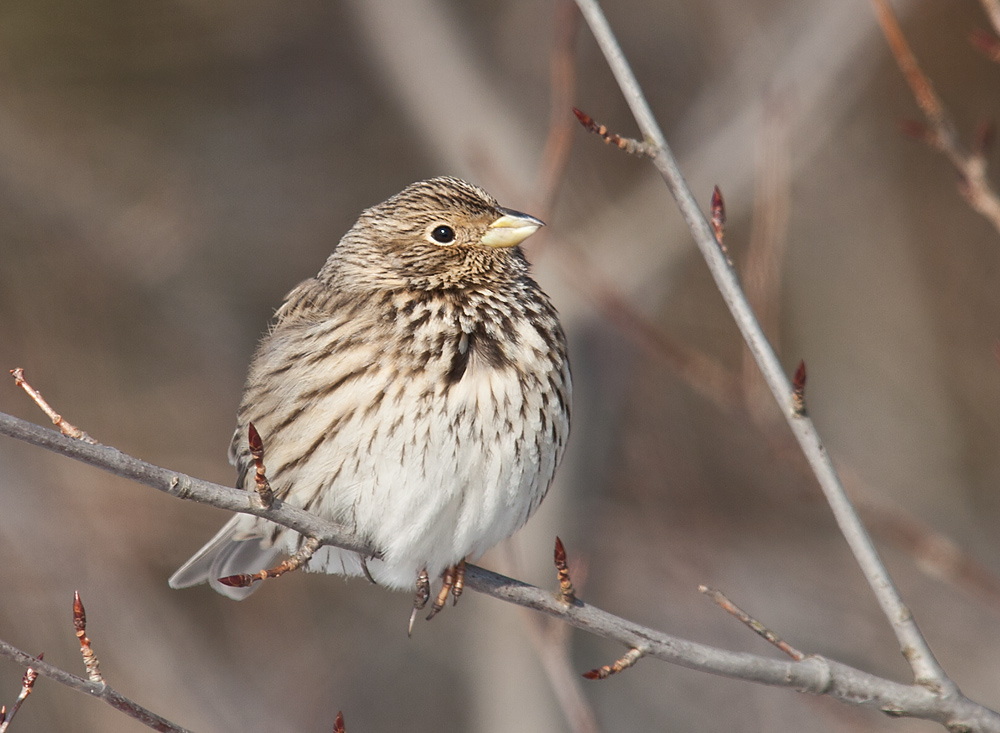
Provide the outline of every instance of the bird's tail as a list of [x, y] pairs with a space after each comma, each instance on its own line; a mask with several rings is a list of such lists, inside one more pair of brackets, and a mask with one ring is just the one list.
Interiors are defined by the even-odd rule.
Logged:
[[272, 567], [283, 553], [277, 546], [265, 546], [263, 536], [246, 532], [247, 516], [237, 514], [203, 547], [171, 576], [168, 582], [171, 588], [180, 589], [207, 582], [215, 591], [235, 600], [242, 600], [251, 594], [259, 584], [244, 588], [230, 587], [219, 582], [219, 578], [237, 574], [252, 574], [264, 569]]

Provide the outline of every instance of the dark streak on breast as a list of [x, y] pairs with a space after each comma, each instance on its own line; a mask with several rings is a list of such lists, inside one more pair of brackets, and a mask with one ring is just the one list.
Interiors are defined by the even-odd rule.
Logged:
[[460, 339], [455, 344], [455, 349], [451, 364], [446, 378], [449, 386], [459, 382], [465, 374], [472, 358], [483, 365], [496, 370], [511, 367], [513, 363], [498, 339], [488, 333], [484, 324], [480, 322], [475, 325], [474, 330], [467, 334], [467, 347], [463, 354], [459, 347]]
[[461, 341], [461, 337], [455, 341], [454, 350], [450, 367], [446, 377], [447, 384], [451, 386], [461, 381], [467, 369], [473, 346], [473, 334], [469, 334], [469, 339], [468, 348], [462, 351], [459, 346]]

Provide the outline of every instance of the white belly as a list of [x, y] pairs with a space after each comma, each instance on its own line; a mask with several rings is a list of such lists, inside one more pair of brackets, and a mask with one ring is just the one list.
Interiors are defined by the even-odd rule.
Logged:
[[[293, 487], [289, 501], [300, 504], [294, 486], [329, 486], [306, 508], [342, 523], [381, 552], [382, 559], [368, 561], [368, 569], [377, 582], [396, 588], [413, 588], [419, 570], [426, 568], [431, 578], [467, 556], [475, 558], [517, 530], [539, 505], [554, 473], [561, 446], [554, 445], [553, 436], [564, 437], [568, 427], [556, 404], [526, 403], [518, 371], [512, 368], [497, 370], [472, 362], [461, 380], [442, 393], [419, 394], [421, 380], [394, 378], [384, 369], [375, 370], [313, 408], [318, 426], [331, 414], [343, 414], [345, 400], [364, 405], [379, 404], [374, 412], [359, 409], [289, 478]], [[320, 549], [307, 566], [310, 571], [362, 575], [359, 557], [330, 547]], [[279, 541], [292, 552], [298, 536], [286, 532]]]

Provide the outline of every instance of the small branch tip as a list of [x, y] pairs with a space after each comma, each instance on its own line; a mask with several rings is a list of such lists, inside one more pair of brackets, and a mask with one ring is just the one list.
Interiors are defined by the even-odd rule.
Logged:
[[644, 651], [638, 648], [632, 648], [622, 657], [610, 665], [605, 665], [599, 668], [591, 670], [582, 674], [582, 677], [589, 680], [602, 680], [619, 673], [632, 666], [645, 655]]
[[[10, 724], [26, 698], [31, 694], [33, 687], [38, 676], [38, 672], [29, 666], [26, 670], [22, 680], [22, 687], [18, 696], [9, 711], [5, 705], [0, 707], [0, 733], [6, 733]], [[40, 653], [36, 658], [40, 661], [43, 659], [44, 653]]]
[[260, 505], [266, 509], [273, 505], [274, 495], [267, 478], [264, 462], [264, 449], [263, 442], [255, 426], [251, 421], [248, 425], [248, 442], [251, 454], [255, 467], [255, 486]]
[[78, 591], [74, 591], [73, 612], [73, 621], [75, 632], [80, 644], [80, 648], [87, 674], [90, 681], [99, 684], [106, 684], [99, 670], [99, 661], [91, 647], [91, 643], [86, 634], [86, 613]]
[[643, 157], [655, 158], [658, 151], [655, 145], [631, 138], [623, 137], [609, 131], [605, 125], [597, 123], [593, 118], [574, 106], [571, 110], [586, 130], [600, 136], [608, 144], [614, 145], [627, 154]]
[[[226, 586], [239, 588], [248, 587], [256, 580], [260, 580], [268, 576], [257, 577], [246, 574], [238, 574], [217, 578], [218, 582]], [[261, 575], [259, 572], [257, 575]]]
[[559, 592], [559, 600], [568, 605], [572, 605], [577, 603], [576, 593], [573, 585], [568, 567], [567, 556], [564, 546], [558, 535], [555, 540], [554, 555], [554, 563], [557, 570], [557, 575], [560, 587]]
[[36, 389], [29, 384], [25, 377], [23, 368], [18, 367], [10, 370], [16, 385], [21, 387], [36, 404], [50, 419], [62, 434], [92, 444], [97, 444], [96, 440], [64, 419], [60, 414], [55, 411]]
[[218, 582], [226, 586], [241, 588], [248, 587], [257, 582], [270, 578], [276, 578], [300, 568], [309, 560], [320, 546], [319, 540], [313, 537], [308, 537], [296, 553], [273, 568], [265, 569], [253, 574], [239, 574], [217, 578]]
[[805, 362], [802, 359], [795, 372], [792, 383], [793, 388], [792, 399], [792, 404], [793, 414], [797, 417], [803, 417], [807, 414], [805, 398], [805, 391], [807, 375]]
[[707, 596], [724, 610], [773, 645], [796, 661], [802, 661], [806, 655], [783, 640], [776, 634], [737, 606], [721, 592], [703, 585], [699, 585], [699, 591]]
[[711, 225], [716, 238], [721, 245], [724, 239], [726, 218], [725, 206], [723, 197], [720, 188], [716, 185], [713, 190], [711, 201]]
[[710, 222], [714, 237], [728, 264], [732, 267], [733, 263], [730, 257], [724, 241], [726, 217], [725, 206], [724, 200], [720, 188], [716, 185], [713, 190], [710, 206], [711, 213]]

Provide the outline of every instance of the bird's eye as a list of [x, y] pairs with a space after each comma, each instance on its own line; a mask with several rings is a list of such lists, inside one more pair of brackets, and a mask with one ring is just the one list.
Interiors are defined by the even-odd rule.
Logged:
[[437, 242], [441, 244], [449, 244], [455, 240], [455, 231], [450, 226], [444, 225], [438, 225], [431, 233], [431, 237]]

